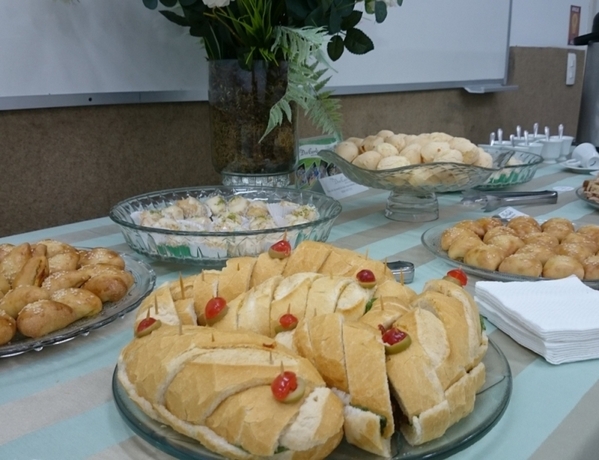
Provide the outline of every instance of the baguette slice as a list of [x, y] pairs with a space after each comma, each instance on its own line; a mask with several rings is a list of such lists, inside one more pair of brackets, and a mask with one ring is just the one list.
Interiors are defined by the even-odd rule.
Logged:
[[[118, 378], [130, 397], [149, 415], [171, 426], [176, 430], [199, 441], [208, 448], [228, 458], [251, 459], [273, 456], [278, 451], [286, 451], [285, 458], [324, 458], [336, 447], [342, 437], [343, 409], [341, 401], [327, 388], [319, 374], [309, 362], [261, 335], [242, 332], [223, 332], [201, 327], [184, 327], [181, 332], [176, 327], [162, 326], [147, 336], [135, 340], [124, 348], [119, 358]], [[306, 384], [305, 394], [295, 403], [279, 403], [273, 397], [270, 384], [280, 372], [281, 362], [285, 369], [295, 372]]]
[[271, 332], [270, 315], [271, 302], [277, 287], [283, 279], [281, 275], [277, 275], [268, 279], [261, 284], [250, 289], [245, 296], [245, 299], [238, 312], [238, 328], [269, 336]]
[[[220, 275], [220, 271], [212, 270], [205, 270], [195, 277], [193, 284], [193, 292], [194, 306], [199, 325], [205, 325], [206, 323], [204, 313], [206, 304], [210, 299], [219, 294], [218, 289], [218, 283]], [[225, 299], [229, 301], [233, 299]]]
[[270, 308], [270, 336], [276, 335], [276, 328], [282, 315], [289, 313], [293, 314], [299, 321], [304, 317], [306, 312], [308, 295], [312, 285], [313, 281], [322, 276], [316, 273], [297, 273], [281, 280], [274, 292]]
[[335, 312], [340, 313], [348, 320], [356, 320], [356, 321], [364, 315], [366, 311], [366, 306], [372, 296], [372, 290], [363, 288], [355, 279], [350, 278], [351, 282], [347, 284], [341, 293], [337, 301]]
[[271, 258], [269, 254], [266, 252], [260, 254], [257, 258], [256, 263], [253, 268], [250, 280], [250, 287], [254, 287], [262, 283], [273, 276], [281, 276], [288, 262], [289, 258], [278, 259], [276, 258]]
[[218, 282], [218, 295], [224, 298], [228, 301], [233, 299], [248, 290], [250, 286], [250, 281], [253, 268], [256, 262], [256, 258], [252, 257], [236, 257], [238, 258], [229, 259], [220, 274]]
[[306, 317], [310, 318], [319, 315], [333, 313], [337, 307], [338, 300], [344, 290], [352, 281], [349, 277], [331, 276], [325, 275], [314, 280], [308, 293], [306, 313]]
[[297, 273], [306, 272], [310, 272], [323, 273], [319, 271], [332, 250], [332, 246], [328, 244], [308, 240], [304, 240], [290, 254], [288, 261], [282, 274], [287, 277]]
[[439, 376], [445, 390], [453, 384], [465, 375], [466, 370], [470, 363], [468, 336], [468, 326], [462, 305], [458, 300], [433, 291], [426, 291], [415, 298], [412, 302], [412, 307], [424, 309], [430, 312], [440, 319], [445, 329], [447, 339], [449, 346], [449, 353], [445, 365], [437, 369], [442, 372]]
[[469, 357], [468, 359], [469, 363], [467, 370], [468, 371], [477, 365], [485, 355], [487, 347], [487, 340], [481, 329], [480, 317], [478, 308], [472, 296], [464, 289], [450, 281], [444, 280], [430, 280], [425, 283], [423, 292], [430, 291], [434, 291], [456, 299], [461, 303], [464, 310], [465, 318], [468, 325]]

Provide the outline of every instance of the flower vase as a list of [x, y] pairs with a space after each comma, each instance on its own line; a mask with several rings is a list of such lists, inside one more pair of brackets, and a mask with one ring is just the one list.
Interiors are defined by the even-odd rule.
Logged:
[[212, 164], [221, 177], [224, 185], [287, 186], [296, 166], [298, 150], [297, 133], [297, 118], [294, 113], [290, 122], [285, 116], [281, 125], [277, 126], [268, 134], [264, 136], [269, 120], [271, 107], [284, 96], [287, 86], [287, 62], [282, 62], [277, 64], [255, 61], [251, 70], [242, 69], [237, 60], [211, 60], [209, 64], [209, 104]]

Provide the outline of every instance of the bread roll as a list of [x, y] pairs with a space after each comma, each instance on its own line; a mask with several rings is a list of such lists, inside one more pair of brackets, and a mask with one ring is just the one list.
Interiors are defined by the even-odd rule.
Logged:
[[347, 161], [351, 163], [360, 153], [358, 148], [355, 143], [346, 141], [339, 143], [335, 148], [335, 152], [340, 156]]
[[422, 159], [424, 163], [429, 163], [435, 161], [437, 157], [446, 152], [450, 150], [450, 145], [446, 142], [429, 142], [423, 146], [420, 152]]
[[38, 338], [65, 327], [78, 319], [77, 314], [68, 306], [62, 303], [50, 300], [40, 300], [29, 304], [21, 309], [17, 319], [17, 328], [20, 333], [28, 337]]
[[497, 246], [481, 244], [471, 249], [466, 252], [463, 259], [466, 264], [487, 270], [495, 271], [504, 257], [504, 251]]
[[531, 244], [526, 244], [521, 248], [517, 250], [515, 254], [527, 254], [533, 257], [538, 260], [543, 264], [550, 258], [555, 255], [555, 253], [552, 248], [546, 245], [539, 243], [533, 243]]
[[449, 257], [454, 260], [463, 259], [464, 255], [471, 249], [477, 246], [484, 244], [478, 236], [469, 236], [471, 237], [458, 238], [453, 241], [449, 247], [447, 252]]
[[459, 163], [463, 163], [463, 157], [462, 153], [458, 150], [454, 149], [448, 149], [450, 150], [443, 151], [433, 159], [433, 162], [446, 162]]
[[364, 152], [357, 157], [352, 161], [352, 164], [362, 169], [375, 170], [379, 162], [382, 158], [381, 154], [373, 150], [369, 150]]
[[405, 136], [404, 134], [395, 134], [393, 135], [385, 138], [385, 142], [390, 144], [394, 146], [397, 150], [399, 152], [400, 152], [406, 147]]
[[481, 226], [486, 235], [487, 232], [493, 228], [500, 227], [504, 226], [501, 220], [501, 219], [494, 217], [482, 217], [484, 218], [480, 218], [475, 221], [477, 224]]
[[491, 239], [496, 236], [502, 234], [507, 234], [517, 236], [516, 232], [511, 228], [504, 226], [499, 226], [488, 229], [483, 236], [483, 242], [488, 244]]
[[457, 150], [461, 152], [463, 158], [463, 162], [467, 164], [475, 164], [479, 159], [479, 148], [474, 144], [465, 138], [459, 137], [455, 137], [449, 141], [450, 148]]
[[6, 313], [2, 310], [0, 310], [0, 345], [4, 345], [12, 340], [16, 332], [16, 323], [15, 319]]
[[530, 253], [518, 253], [507, 256], [501, 263], [498, 268], [499, 272], [507, 273], [517, 275], [535, 277], [541, 276], [543, 269], [543, 265], [540, 260]]
[[400, 154], [397, 148], [391, 144], [384, 142], [375, 146], [374, 150], [381, 154], [383, 158], [392, 156], [396, 156]]
[[481, 148], [478, 148], [478, 156], [477, 160], [473, 163], [476, 167], [477, 166], [485, 168], [492, 168], [493, 166], [493, 158], [489, 153], [485, 151]]
[[584, 279], [584, 267], [579, 261], [572, 257], [565, 255], [556, 255], [552, 257], [544, 264], [542, 273], [543, 277], [556, 279], [563, 278], [574, 275], [581, 279]]
[[559, 244], [559, 240], [556, 236], [549, 233], [540, 233], [536, 232], [531, 234], [525, 235], [522, 238], [525, 244], [533, 244], [538, 243], [543, 244], [551, 248], [556, 248]]
[[506, 257], [515, 253], [519, 249], [525, 245], [523, 241], [519, 238], [512, 235], [504, 234], [502, 235], [498, 235], [488, 240], [487, 244], [494, 246], [500, 249], [503, 253], [504, 257]]
[[465, 237], [478, 237], [478, 235], [471, 229], [464, 226], [459, 227], [457, 226], [453, 226], [446, 229], [442, 232], [440, 242], [442, 250], [447, 251], [452, 243], [456, 240]]
[[584, 273], [584, 280], [599, 280], [599, 255], [594, 255], [589, 257], [583, 261]]
[[455, 224], [455, 227], [462, 228], [466, 228], [471, 230], [475, 233], [482, 238], [485, 234], [485, 229], [483, 225], [479, 221], [473, 220], [463, 220]]
[[394, 169], [411, 165], [407, 158], [400, 156], [389, 156], [381, 159], [376, 168], [377, 170]]
[[594, 251], [587, 246], [577, 243], [561, 243], [556, 249], [557, 254], [570, 256], [574, 258], [580, 262], [582, 262], [590, 256], [594, 255]]
[[363, 139], [363, 140], [359, 148], [362, 153], [369, 151], [373, 151], [377, 145], [381, 144], [385, 141], [383, 137], [376, 136], [372, 135], [370, 135]]
[[422, 163], [421, 151], [422, 147], [420, 144], [412, 144], [408, 145], [401, 150], [399, 155], [408, 159], [409, 163], [413, 165]]

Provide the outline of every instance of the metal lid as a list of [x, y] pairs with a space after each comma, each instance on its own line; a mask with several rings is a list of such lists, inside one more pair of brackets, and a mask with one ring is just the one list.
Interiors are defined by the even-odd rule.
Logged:
[[403, 277], [403, 283], [408, 284], [413, 283], [415, 269], [414, 264], [410, 262], [399, 260], [395, 261], [388, 261], [387, 264], [388, 267], [392, 272], [395, 278], [398, 282], [402, 282]]

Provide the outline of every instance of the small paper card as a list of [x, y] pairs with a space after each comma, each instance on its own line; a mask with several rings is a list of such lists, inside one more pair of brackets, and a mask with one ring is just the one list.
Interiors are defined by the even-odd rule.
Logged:
[[515, 217], [522, 216], [527, 216], [527, 214], [521, 212], [512, 207], [508, 207], [502, 211], [498, 214], [501, 218], [506, 219], [511, 219]]
[[333, 163], [329, 163], [318, 156], [318, 152], [325, 149], [332, 150], [339, 141], [336, 137], [332, 136], [313, 137], [299, 140], [299, 158], [298, 165], [296, 169], [296, 187], [300, 189], [308, 189], [324, 193], [329, 196], [335, 199], [339, 199], [359, 193], [368, 189], [368, 187], [356, 184], [348, 179]]

